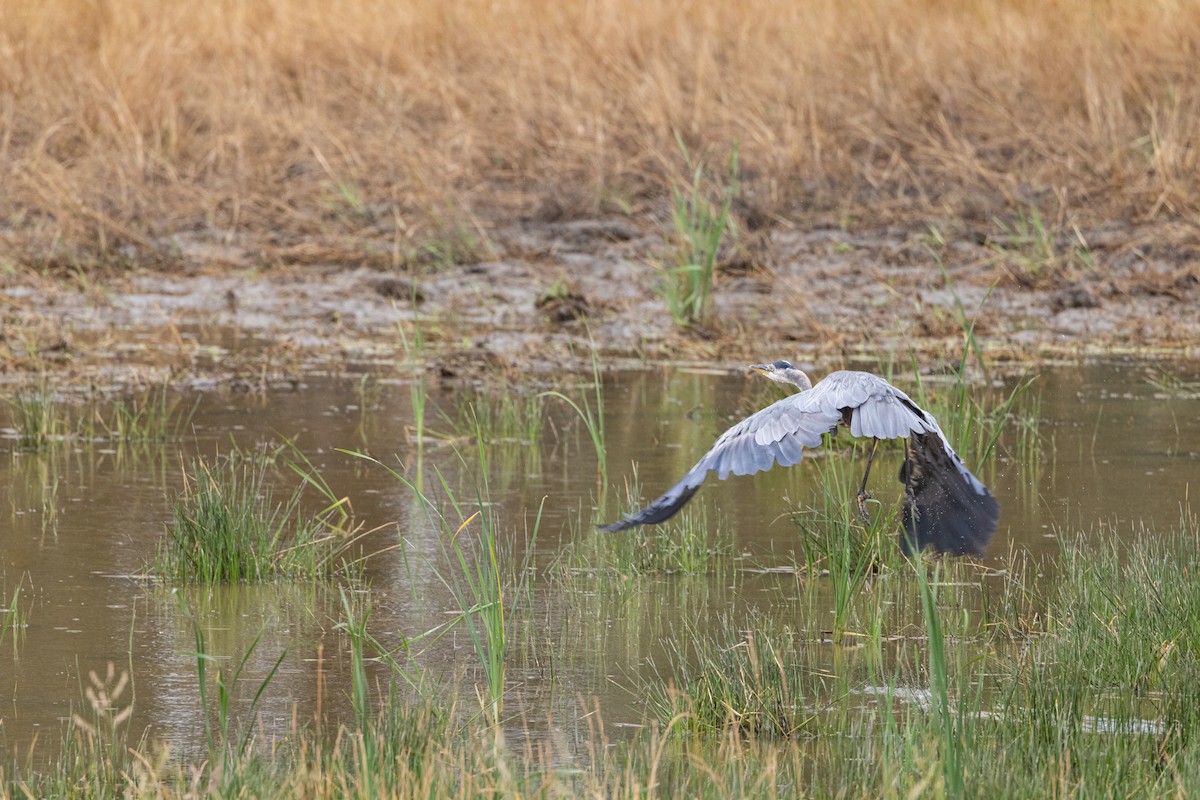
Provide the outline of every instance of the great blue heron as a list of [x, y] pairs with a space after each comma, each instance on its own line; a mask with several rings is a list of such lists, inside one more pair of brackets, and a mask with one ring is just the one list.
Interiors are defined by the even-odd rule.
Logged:
[[820, 446], [823, 435], [844, 424], [853, 436], [873, 439], [858, 497], [860, 511], [866, 516], [867, 480], [879, 439], [905, 439], [905, 458], [899, 474], [905, 489], [901, 546], [906, 555], [930, 546], [940, 553], [982, 555], [999, 521], [999, 504], [953, 450], [934, 417], [881, 377], [858, 371], [833, 371], [814, 386], [807, 375], [783, 359], [770, 364], [751, 365], [750, 369], [774, 381], [796, 386], [800, 391], [767, 406], [728, 429], [680, 481], [645, 508], [599, 530], [614, 532], [645, 524], [659, 524], [678, 512], [695, 494], [711, 471], [721, 479], [768, 470], [776, 463], [788, 467], [801, 461], [804, 448]]

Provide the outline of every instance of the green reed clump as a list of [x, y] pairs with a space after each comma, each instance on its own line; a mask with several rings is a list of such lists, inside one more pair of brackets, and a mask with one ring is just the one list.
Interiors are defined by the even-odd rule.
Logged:
[[672, 187], [672, 215], [675, 237], [674, 265], [664, 268], [661, 291], [674, 323], [682, 327], [690, 327], [705, 322], [710, 314], [719, 247], [728, 232], [734, 229], [731, 211], [734, 200], [740, 191], [738, 150], [735, 146], [730, 155], [726, 175], [722, 178], [711, 178], [702, 159], [695, 163], [682, 141], [677, 140], [690, 173], [688, 183], [683, 189]]
[[546, 424], [544, 394], [527, 395], [511, 387], [507, 387], [500, 391], [482, 390], [462, 393], [458, 397], [455, 419], [449, 421], [456, 435], [477, 435], [483, 437], [486, 444], [515, 444], [536, 447], [540, 441]]
[[[302, 486], [280, 500], [269, 480], [271, 472], [263, 462], [224, 460], [214, 465], [198, 458], [185, 478], [185, 487], [174, 501], [173, 516], [156, 558], [155, 571], [162, 578], [175, 582], [208, 585], [243, 581], [253, 582], [284, 578], [315, 578], [331, 573], [345, 538], [326, 516], [306, 514], [301, 505]], [[323, 513], [344, 514], [340, 506]]]
[[140, 443], [161, 442], [177, 437], [189, 426], [198, 406], [194, 403], [190, 409], [183, 408], [181, 398], [170, 394], [165, 384], [142, 395], [116, 399], [108, 415], [99, 417], [99, 428], [109, 440], [121, 443]]
[[56, 400], [52, 393], [45, 389], [21, 390], [10, 398], [5, 398], [5, 403], [9, 408], [13, 427], [16, 431], [18, 446], [22, 449], [43, 451], [54, 442], [67, 438], [71, 429], [69, 417], [64, 406]]
[[815, 669], [807, 660], [808, 649], [796, 642], [794, 633], [766, 619], [753, 616], [740, 625], [727, 615], [722, 617], [715, 632], [690, 626], [682, 637], [672, 637], [669, 672], [665, 679], [643, 685], [641, 694], [648, 697], [652, 713], [663, 724], [680, 717], [685, 727], [698, 732], [712, 732], [730, 728], [742, 733], [790, 737], [803, 732], [813, 722], [813, 715], [806, 709], [805, 695], [811, 691]]
[[644, 526], [615, 533], [599, 532], [591, 525], [572, 536], [572, 541], [563, 551], [559, 563], [567, 575], [596, 574], [638, 575], [661, 574], [702, 574], [727, 563], [733, 548], [732, 529], [727, 525], [709, 523], [707, 511], [701, 504], [686, 508], [670, 520], [660, 525]]

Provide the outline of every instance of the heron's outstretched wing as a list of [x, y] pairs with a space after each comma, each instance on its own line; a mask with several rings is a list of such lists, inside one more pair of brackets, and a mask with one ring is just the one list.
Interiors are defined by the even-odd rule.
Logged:
[[759, 411], [728, 429], [680, 481], [643, 509], [615, 523], [598, 527], [601, 531], [614, 532], [645, 524], [656, 524], [664, 521], [680, 510], [698, 490], [710, 472], [716, 472], [721, 480], [731, 475], [747, 475], [770, 469], [773, 465], [790, 466], [801, 461], [804, 447], [818, 446], [824, 434], [836, 427], [841, 415], [835, 408], [830, 412], [808, 408], [804, 393], [786, 397]]
[[832, 431], [848, 412], [852, 435], [885, 439], [904, 438], [913, 433], [939, 432], [935, 421], [916, 406], [901, 392], [881, 378], [862, 372], [833, 372], [809, 390], [782, 399], [736, 424], [719, 437], [714, 445], [677, 484], [644, 508], [618, 522], [599, 527], [601, 531], [616, 532], [639, 525], [662, 523], [681, 509], [698, 490], [711, 471], [723, 480], [730, 475], [747, 475], [770, 469], [773, 465], [792, 466], [801, 460], [804, 447], [818, 447], [824, 434]]

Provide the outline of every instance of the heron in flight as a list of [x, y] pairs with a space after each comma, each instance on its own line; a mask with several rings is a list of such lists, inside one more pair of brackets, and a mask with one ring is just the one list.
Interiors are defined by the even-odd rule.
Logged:
[[801, 461], [804, 448], [819, 446], [825, 433], [836, 433], [839, 424], [848, 428], [852, 436], [872, 439], [864, 475], [857, 494], [860, 511], [866, 518], [867, 478], [880, 439], [905, 439], [905, 458], [898, 476], [905, 487], [901, 548], [906, 555], [931, 547], [939, 553], [982, 556], [999, 520], [999, 504], [985, 486], [970, 472], [948, 442], [934, 417], [881, 377], [861, 371], [835, 371], [813, 386], [807, 374], [783, 359], [773, 363], [751, 365], [750, 369], [776, 382], [792, 385], [800, 390], [756, 412], [727, 430], [680, 481], [643, 509], [599, 530], [612, 533], [639, 525], [661, 523], [679, 511], [699, 489], [711, 471], [723, 480], [730, 475], [749, 475], [770, 469], [775, 464], [789, 467]]

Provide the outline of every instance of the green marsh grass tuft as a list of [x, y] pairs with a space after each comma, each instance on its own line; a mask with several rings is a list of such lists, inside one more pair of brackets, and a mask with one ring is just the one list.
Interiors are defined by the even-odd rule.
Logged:
[[[881, 572], [895, 568], [902, 557], [898, 546], [899, 514], [902, 491], [898, 485], [887, 490], [894, 497], [882, 500], [871, 497], [867, 502], [869, 520], [863, 520], [858, 509], [857, 492], [865, 462], [859, 455], [866, 449], [863, 442], [853, 442], [848, 458], [836, 439], [827, 439], [820, 457], [812, 458], [812, 468], [817, 478], [817, 489], [812, 506], [801, 506], [792, 511], [791, 516], [797, 530], [801, 560], [796, 568], [812, 575], [828, 574], [834, 610], [832, 636], [835, 643], [839, 643], [852, 624], [856, 598], [870, 579]], [[893, 473], [893, 468], [885, 453], [890, 443], [880, 442], [872, 474]]]
[[[702, 574], [727, 565], [733, 549], [732, 528], [724, 523], [710, 524], [706, 506], [692, 503], [665, 523], [613, 533], [600, 532], [594, 527], [598, 520], [584, 521], [584, 517], [576, 517], [570, 542], [561, 554], [558, 562], [566, 575], [597, 574], [622, 575], [673, 574]], [[624, 488], [624, 508], [638, 509], [641, 504], [636, 465]]]
[[155, 572], [167, 581], [208, 585], [243, 581], [254, 582], [285, 578], [317, 578], [332, 573], [346, 537], [331, 529], [327, 515], [344, 513], [342, 506], [332, 506], [316, 516], [305, 513], [301, 503], [303, 485], [283, 499], [277, 501], [268, 466], [258, 461], [221, 460], [214, 465], [198, 458], [191, 466], [184, 488], [174, 502], [173, 517], [155, 560]]
[[607, 455], [607, 441], [603, 392], [603, 382], [601, 377], [599, 359], [594, 342], [591, 342], [591, 365], [592, 369], [591, 398], [588, 391], [581, 391], [578, 402], [561, 391], [548, 391], [540, 393], [537, 397], [548, 397], [563, 401], [574, 410], [585, 427], [594, 449], [597, 468], [597, 478], [602, 498], [606, 492], [608, 484]]
[[56, 401], [52, 393], [45, 389], [21, 390], [11, 398], [6, 399], [17, 435], [18, 446], [23, 449], [39, 451], [47, 448], [54, 442], [67, 438], [70, 432], [71, 426], [63, 405]]
[[128, 445], [162, 442], [179, 437], [189, 426], [198, 406], [194, 403], [189, 410], [181, 408], [181, 397], [172, 397], [165, 384], [146, 393], [116, 400], [107, 417], [98, 419], [98, 430], [102, 431], [102, 436], [110, 441]]
[[690, 327], [707, 322], [710, 315], [719, 247], [727, 234], [735, 229], [730, 210], [740, 190], [738, 148], [732, 149], [727, 167], [727, 175], [722, 179], [709, 176], [703, 159], [695, 162], [678, 135], [677, 140], [689, 172], [690, 182], [682, 189], [677, 186], [672, 188], [672, 215], [675, 237], [674, 265], [663, 268], [661, 291], [674, 323], [682, 327]]
[[465, 392], [459, 396], [454, 419], [447, 418], [455, 434], [460, 436], [477, 435], [488, 445], [513, 444], [536, 448], [541, 439], [546, 423], [544, 393], [525, 394], [514, 387], [505, 387], [499, 391], [478, 390]]
[[405, 357], [405, 366], [412, 374], [409, 386], [413, 423], [411, 430], [418, 455], [422, 454], [426, 433], [426, 419], [428, 400], [428, 394], [424, 372], [426, 357], [426, 345], [425, 332], [420, 315], [415, 315], [412, 324], [411, 338], [403, 323], [397, 327]]
[[1039, 208], [1033, 205], [1017, 210], [1015, 218], [1008, 223], [998, 218], [994, 220], [1001, 233], [1000, 240], [992, 243], [992, 248], [1012, 277], [1023, 286], [1037, 286], [1069, 276], [1072, 272], [1089, 271], [1094, 268], [1094, 259], [1083, 236], [1077, 226], [1072, 228], [1073, 240], [1068, 244], [1060, 244], [1058, 235], [1046, 223]]
[[51, 392], [44, 388], [22, 390], [4, 401], [9, 409], [19, 448], [27, 450], [42, 451], [63, 442], [90, 444], [97, 442], [110, 443], [123, 449], [144, 448], [179, 437], [188, 426], [196, 409], [195, 405], [186, 410], [181, 407], [181, 398], [172, 397], [165, 384], [154, 390], [116, 399], [107, 410], [98, 402], [88, 409], [79, 409], [59, 399]]
[[666, 725], [675, 719], [692, 731], [706, 733], [732, 729], [742, 734], [790, 737], [803, 733], [814, 720], [805, 703], [806, 693], [810, 691], [816, 670], [806, 659], [809, 650], [797, 644], [795, 633], [767, 619], [753, 616], [744, 623], [736, 623], [728, 616], [722, 616], [714, 633], [694, 626], [669, 641], [670, 672], [665, 678], [642, 687], [642, 694], [648, 697], [653, 716]]

